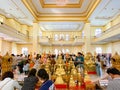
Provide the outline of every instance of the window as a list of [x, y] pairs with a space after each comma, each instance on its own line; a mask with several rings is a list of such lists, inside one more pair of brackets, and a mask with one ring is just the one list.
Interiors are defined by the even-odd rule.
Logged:
[[22, 50], [22, 54], [24, 55], [28, 55], [28, 48], [23, 47]]
[[95, 31], [95, 36], [97, 36], [101, 34], [102, 33], [102, 29], [101, 28], [97, 28]]
[[58, 37], [59, 38], [57, 34], [56, 33], [54, 37], [55, 41], [58, 41]]
[[102, 48], [100, 47], [96, 47], [96, 53], [102, 53]]
[[82, 37], [84, 37], [84, 31], [82, 31]]
[[42, 36], [42, 32], [40, 30], [39, 35], [41, 38]]
[[60, 40], [64, 40], [64, 34], [60, 34]]
[[69, 39], [69, 35], [67, 33], [66, 35], [66, 41], [70, 40]]
[[62, 48], [62, 53], [65, 54], [65, 50], [63, 49]]
[[69, 49], [66, 49], [66, 53], [69, 53]]
[[55, 49], [54, 51], [57, 56], [58, 54], [58, 49]]

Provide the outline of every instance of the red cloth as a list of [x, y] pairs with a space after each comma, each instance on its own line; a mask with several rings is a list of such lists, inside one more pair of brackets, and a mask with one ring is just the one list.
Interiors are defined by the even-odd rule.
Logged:
[[86, 87], [84, 86], [77, 86], [73, 87], [67, 87], [67, 85], [65, 84], [56, 84], [55, 87], [56, 85], [56, 90], [68, 90], [68, 89], [69, 88], [69, 90], [82, 90], [86, 90], [84, 88]]
[[96, 74], [96, 72], [88, 72], [88, 74]]
[[69, 90], [85, 90], [85, 85], [83, 85], [79, 86], [69, 87]]
[[67, 85], [65, 84], [55, 84], [55, 87], [59, 89], [60, 88], [67, 88]]

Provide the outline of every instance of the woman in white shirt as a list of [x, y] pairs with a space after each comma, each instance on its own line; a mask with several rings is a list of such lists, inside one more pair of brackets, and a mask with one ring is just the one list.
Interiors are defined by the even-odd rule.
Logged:
[[16, 90], [21, 90], [22, 86], [21, 87], [17, 81], [13, 79], [14, 77], [14, 76], [13, 72], [9, 71], [8, 71], [4, 73], [2, 77], [2, 81], [0, 81], [0, 90], [13, 90], [18, 89]]

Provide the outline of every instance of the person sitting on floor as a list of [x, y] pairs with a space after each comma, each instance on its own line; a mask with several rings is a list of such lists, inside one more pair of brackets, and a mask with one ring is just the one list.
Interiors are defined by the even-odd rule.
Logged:
[[31, 69], [28, 75], [28, 77], [25, 77], [24, 80], [23, 86], [21, 90], [35, 90], [35, 87], [38, 81], [38, 79], [36, 75], [37, 70], [33, 68], [34, 69]]
[[14, 75], [12, 71], [8, 71], [4, 73], [3, 73], [2, 77], [2, 81], [0, 81], [0, 90], [13, 90], [18, 89], [16, 90], [21, 90], [22, 86], [20, 86], [18, 82], [15, 80], [14, 79]]
[[46, 70], [44, 69], [39, 69], [38, 73], [37, 74], [39, 78], [39, 79], [42, 84], [39, 89], [40, 90], [55, 90], [55, 86], [53, 82], [50, 80], [49, 81], [49, 76]]
[[108, 75], [111, 76], [112, 80], [110, 81], [109, 82], [107, 88], [107, 90], [120, 90], [120, 71], [117, 69], [113, 67], [112, 68], [108, 68], [107, 71]]

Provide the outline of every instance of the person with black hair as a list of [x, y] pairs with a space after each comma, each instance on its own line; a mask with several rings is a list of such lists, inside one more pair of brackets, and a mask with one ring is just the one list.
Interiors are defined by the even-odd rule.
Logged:
[[[75, 61], [74, 61], [75, 67], [77, 67], [79, 72], [81, 72], [83, 74], [84, 71], [84, 55], [81, 52], [78, 52], [78, 55], [76, 57]], [[83, 75], [83, 76], [85, 76]]]
[[36, 75], [37, 70], [34, 68], [32, 68], [28, 74], [28, 77], [25, 77], [24, 80], [23, 86], [21, 90], [35, 90], [35, 87], [39, 79], [38, 78]]
[[120, 71], [117, 69], [113, 67], [109, 68], [107, 70], [108, 75], [111, 76], [112, 80], [110, 81], [109, 82], [107, 88], [107, 90], [120, 90]]
[[2, 81], [0, 81], [0, 90], [13, 90], [18, 89], [16, 90], [21, 90], [22, 86], [20, 86], [18, 82], [15, 80], [14, 79], [14, 75], [12, 71], [8, 71], [4, 73], [3, 73], [2, 77]]
[[38, 73], [37, 74], [39, 78], [39, 79], [42, 84], [39, 89], [40, 90], [55, 90], [55, 86], [53, 82], [51, 81], [53, 80], [49, 80], [49, 76], [45, 69], [39, 69]]

